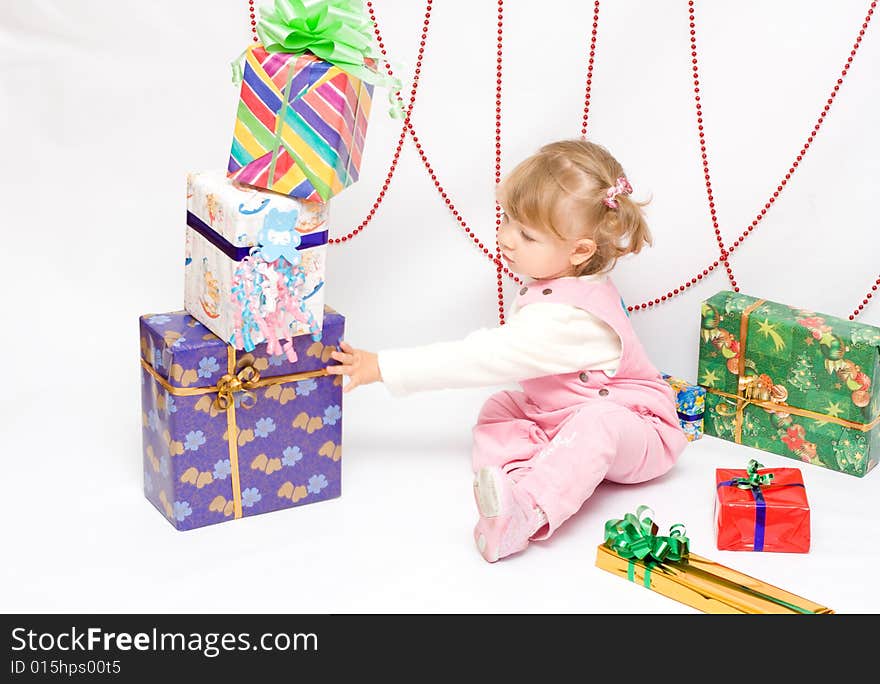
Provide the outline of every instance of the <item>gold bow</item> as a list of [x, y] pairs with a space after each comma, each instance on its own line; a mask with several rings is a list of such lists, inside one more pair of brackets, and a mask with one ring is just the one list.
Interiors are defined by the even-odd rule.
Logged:
[[226, 410], [230, 403], [234, 403], [234, 395], [239, 392], [244, 392], [238, 405], [244, 409], [250, 409], [256, 402], [256, 394], [251, 390], [259, 386], [260, 373], [254, 366], [243, 360], [238, 362], [235, 374], [226, 373], [217, 381], [217, 395], [214, 401], [214, 406], [219, 410]]

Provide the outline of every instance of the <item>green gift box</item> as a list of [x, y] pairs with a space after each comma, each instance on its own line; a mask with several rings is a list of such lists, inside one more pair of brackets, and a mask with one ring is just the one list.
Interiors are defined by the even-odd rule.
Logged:
[[880, 328], [729, 291], [721, 291], [702, 303], [697, 381], [707, 390], [703, 433], [860, 477], [875, 467], [880, 456]]

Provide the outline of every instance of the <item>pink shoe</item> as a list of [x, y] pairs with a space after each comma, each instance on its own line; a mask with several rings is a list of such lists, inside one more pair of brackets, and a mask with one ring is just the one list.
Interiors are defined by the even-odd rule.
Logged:
[[510, 478], [499, 467], [482, 467], [477, 473], [474, 482], [474, 495], [481, 516], [474, 530], [474, 538], [480, 552], [488, 562], [494, 562], [501, 558], [524, 550], [528, 545], [529, 539], [543, 524], [542, 516], [522, 495], [517, 493]]

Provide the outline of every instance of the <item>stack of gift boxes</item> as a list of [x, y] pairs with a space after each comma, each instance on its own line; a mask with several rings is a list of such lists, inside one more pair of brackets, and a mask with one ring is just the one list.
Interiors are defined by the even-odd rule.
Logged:
[[[322, 39], [320, 20], [297, 34], [297, 24], [311, 19], [293, 13], [280, 19], [291, 24], [278, 30], [261, 22], [261, 36], [300, 36], [299, 48], [291, 52], [267, 39], [246, 49], [228, 169], [189, 173], [186, 182], [184, 310], [140, 316], [144, 481], [145, 495], [176, 529], [183, 530], [338, 497], [341, 493], [341, 443], [342, 409], [341, 376], [329, 376], [325, 369], [343, 333], [344, 317], [323, 302], [330, 199], [358, 179], [374, 86], [362, 77], [376, 64], [368, 57], [347, 69], [315, 56]], [[364, 18], [348, 16], [347, 37], [372, 38]], [[325, 20], [327, 31], [339, 31], [339, 26]], [[300, 12], [321, 12], [297, 3]]]

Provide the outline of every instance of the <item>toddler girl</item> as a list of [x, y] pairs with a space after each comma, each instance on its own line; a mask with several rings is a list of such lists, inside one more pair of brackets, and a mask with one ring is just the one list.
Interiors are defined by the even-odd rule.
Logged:
[[371, 353], [343, 343], [331, 356], [341, 364], [328, 367], [330, 374], [347, 374], [346, 392], [360, 385], [382, 381], [394, 396], [432, 389], [475, 387], [518, 381], [523, 391], [500, 391], [486, 400], [473, 431], [474, 493], [480, 516], [473, 535], [482, 555], [489, 563], [527, 548], [530, 541], [545, 539], [582, 506], [602, 480], [633, 484], [661, 476], [671, 468], [688, 442], [678, 421], [673, 392], [649, 359], [635, 333], [618, 290], [608, 275], [621, 256], [637, 252], [652, 240], [640, 204], [629, 197], [632, 189], [619, 162], [601, 145], [576, 139], [550, 143], [516, 166], [498, 186], [497, 200], [505, 214], [497, 236], [503, 259], [512, 271], [530, 279], [519, 291], [505, 325], [473, 332], [461, 340]]

